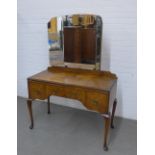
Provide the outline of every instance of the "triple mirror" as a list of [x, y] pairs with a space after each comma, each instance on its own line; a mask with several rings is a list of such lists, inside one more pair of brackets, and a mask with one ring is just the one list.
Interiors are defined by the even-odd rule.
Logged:
[[49, 21], [47, 25], [48, 27], [48, 37], [49, 51], [50, 65], [61, 66], [67, 66], [71, 67], [74, 66], [93, 69], [99, 70], [97, 69], [100, 69], [101, 47], [102, 29], [102, 19], [101, 17], [97, 15], [85, 14], [75, 14], [71, 15], [67, 15], [58, 17], [54, 17]]

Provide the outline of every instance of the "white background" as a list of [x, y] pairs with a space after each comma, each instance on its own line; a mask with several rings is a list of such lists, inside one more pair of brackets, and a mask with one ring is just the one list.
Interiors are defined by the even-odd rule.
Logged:
[[[58, 0], [54, 1], [50, 0], [18, 0], [18, 67], [18, 96], [27, 97], [27, 82], [26, 78], [47, 68], [49, 64], [48, 51], [47, 28], [47, 23], [52, 16], [56, 16], [74, 13], [91, 13], [101, 15], [103, 20], [103, 36], [102, 61], [101, 65], [102, 70], [109, 70], [117, 74], [118, 78], [118, 90], [117, 94], [118, 102], [118, 107], [116, 113], [116, 115], [123, 117], [132, 119], [136, 119], [137, 115], [136, 72], [136, 59], [137, 61], [136, 52], [136, 0], [77, 0]], [[52, 101], [55, 103], [80, 108], [84, 108], [80, 103], [74, 102], [65, 99], [55, 98]]]

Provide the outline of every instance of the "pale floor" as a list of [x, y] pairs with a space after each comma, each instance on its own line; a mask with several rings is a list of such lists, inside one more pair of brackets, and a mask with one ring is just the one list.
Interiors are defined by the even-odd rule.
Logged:
[[115, 118], [115, 129], [111, 129], [110, 132], [111, 135], [109, 139], [109, 152], [104, 152], [102, 148], [103, 140], [103, 128], [104, 122], [102, 118], [99, 114], [71, 108], [66, 107], [52, 104], [52, 113], [49, 115], [47, 114], [46, 103], [37, 101], [33, 102], [34, 117], [35, 123], [33, 131], [29, 129], [29, 120], [26, 103], [26, 99], [18, 97], [18, 101], [17, 105], [18, 109], [18, 123], [17, 127], [18, 131], [17, 133], [18, 137], [18, 155], [105, 155], [137, 155], [137, 123], [136, 121], [119, 118]]

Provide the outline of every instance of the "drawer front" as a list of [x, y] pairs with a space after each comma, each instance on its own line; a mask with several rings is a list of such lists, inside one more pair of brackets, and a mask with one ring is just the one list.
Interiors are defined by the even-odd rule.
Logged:
[[45, 99], [46, 97], [46, 86], [43, 84], [38, 82], [30, 81], [29, 82], [29, 92], [30, 98], [35, 99]]
[[65, 97], [65, 90], [64, 86], [52, 85], [47, 85], [47, 95], [49, 96], [53, 95], [58, 96]]
[[84, 90], [80, 88], [70, 87], [66, 87], [65, 90], [66, 97], [71, 99], [75, 99], [81, 101], [83, 104], [85, 101], [85, 91]]
[[108, 94], [104, 94], [96, 92], [87, 92], [86, 95], [86, 107], [91, 110], [98, 111], [96, 112], [104, 113], [108, 112]]

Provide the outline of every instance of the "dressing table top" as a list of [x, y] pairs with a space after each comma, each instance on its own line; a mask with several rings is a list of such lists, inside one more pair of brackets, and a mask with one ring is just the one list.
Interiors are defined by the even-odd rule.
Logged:
[[80, 87], [96, 89], [96, 90], [109, 91], [111, 91], [110, 90], [117, 79], [116, 75], [109, 72], [103, 71], [88, 70], [71, 68], [57, 67], [49, 67], [48, 69], [43, 71], [28, 78], [28, 79], [33, 80], [42, 81], [56, 84], [69, 85], [67, 86], [72, 85]]

